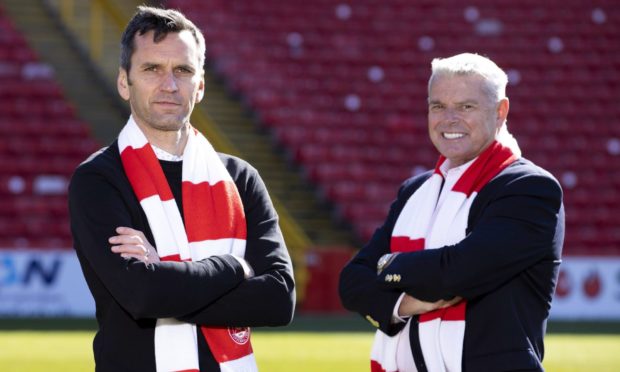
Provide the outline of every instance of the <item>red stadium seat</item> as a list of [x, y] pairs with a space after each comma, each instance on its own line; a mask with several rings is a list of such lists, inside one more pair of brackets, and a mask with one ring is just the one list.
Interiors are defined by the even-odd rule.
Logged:
[[[426, 135], [426, 87], [431, 59], [467, 51], [477, 52], [493, 58], [510, 73], [511, 81], [508, 91], [511, 101], [510, 127], [520, 142], [525, 156], [547, 168], [561, 181], [566, 174], [573, 174], [577, 186], [566, 184], [567, 234], [565, 252], [588, 252], [620, 247], [620, 235], [606, 234], [605, 243], [598, 243], [594, 237], [604, 233], [609, 213], [595, 211], [619, 209], [620, 203], [610, 195], [620, 189], [620, 176], [617, 171], [618, 155], [609, 155], [606, 145], [609, 138], [620, 138], [620, 106], [615, 102], [620, 84], [620, 15], [612, 1], [597, 4], [605, 12], [606, 22], [598, 23], [592, 21], [592, 4], [571, 0], [564, 3], [532, 1], [507, 1], [500, 10], [492, 0], [475, 2], [478, 18], [465, 19], [466, 3], [456, 7], [454, 2], [425, 2], [361, 0], [349, 3], [351, 15], [340, 20], [335, 11], [338, 1], [283, 2], [275, 0], [256, 2], [227, 2], [219, 0], [172, 0], [167, 3], [191, 14], [204, 31], [212, 64], [247, 101], [318, 186], [351, 223], [362, 239], [368, 239], [383, 217], [374, 214], [370, 217], [351, 202], [370, 198], [363, 183], [370, 177], [373, 182], [372, 205], [387, 208], [400, 182], [418, 169], [433, 168], [437, 155]], [[574, 216], [593, 217], [578, 220]]]
[[48, 73], [49, 67], [39, 62], [38, 58], [9, 20], [0, 11], [0, 136], [0, 196], [0, 248], [33, 247], [69, 248], [71, 243], [67, 210], [66, 183], [76, 166], [99, 146], [90, 136], [88, 127], [77, 119], [73, 106], [65, 99], [59, 86]]

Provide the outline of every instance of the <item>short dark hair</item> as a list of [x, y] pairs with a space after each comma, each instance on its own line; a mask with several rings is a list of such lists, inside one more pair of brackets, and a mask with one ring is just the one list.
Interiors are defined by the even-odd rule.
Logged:
[[143, 35], [153, 29], [154, 35], [153, 41], [157, 43], [163, 40], [167, 34], [173, 32], [177, 33], [186, 30], [191, 32], [197, 44], [200, 53], [199, 58], [200, 68], [204, 63], [206, 49], [204, 37], [200, 29], [180, 12], [172, 9], [167, 9], [145, 6], [138, 6], [138, 10], [129, 22], [123, 33], [121, 40], [121, 46], [120, 65], [128, 74], [131, 67], [131, 58], [134, 52], [135, 47], [135, 43], [134, 39], [136, 34]]

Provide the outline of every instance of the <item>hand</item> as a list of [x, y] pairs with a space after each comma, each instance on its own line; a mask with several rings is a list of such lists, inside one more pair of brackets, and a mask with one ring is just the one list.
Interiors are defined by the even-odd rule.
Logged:
[[439, 309], [451, 306], [461, 301], [463, 299], [460, 297], [456, 297], [448, 301], [444, 300], [440, 300], [436, 302], [428, 302], [422, 301], [411, 296], [406, 293], [400, 304], [398, 311], [398, 316], [404, 317], [422, 314]]
[[142, 232], [128, 227], [117, 227], [116, 232], [120, 234], [109, 238], [109, 243], [113, 244], [111, 248], [112, 252], [120, 254], [124, 258], [135, 258], [147, 264], [158, 262], [161, 261], [156, 251], [154, 248], [148, 241]]

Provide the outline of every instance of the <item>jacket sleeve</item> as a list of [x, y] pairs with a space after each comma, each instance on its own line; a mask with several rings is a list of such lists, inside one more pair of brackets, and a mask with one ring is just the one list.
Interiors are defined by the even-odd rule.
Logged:
[[[498, 188], [499, 192], [483, 209], [478, 220], [469, 233], [462, 241], [455, 245], [401, 254], [396, 257], [377, 279], [383, 288], [400, 289], [421, 300], [432, 301], [460, 296], [466, 299], [472, 299], [493, 291], [518, 275], [540, 262], [558, 260], [563, 240], [564, 221], [562, 203], [562, 194], [559, 184], [552, 178], [544, 174], [530, 173], [515, 178]], [[395, 274], [400, 275], [399, 283], [388, 280]]]
[[407, 182], [399, 190], [397, 199], [392, 203], [387, 217], [383, 225], [376, 230], [369, 243], [362, 248], [343, 269], [340, 275], [339, 288], [340, 297], [344, 307], [349, 310], [360, 314], [373, 325], [389, 335], [395, 334], [402, 328], [403, 324], [391, 324], [394, 307], [403, 290], [399, 288], [389, 288], [377, 281], [377, 261], [382, 255], [390, 252], [390, 243], [392, 231], [397, 218], [412, 191], [411, 185]]
[[76, 251], [97, 276], [89, 279], [100, 281], [114, 299], [135, 318], [154, 318], [175, 317], [198, 309], [210, 303], [239, 284], [243, 279], [243, 267], [231, 256], [221, 256], [213, 257], [197, 262], [163, 262], [147, 265], [135, 259], [127, 260], [112, 252], [107, 239], [115, 234], [115, 228], [119, 226], [133, 226], [129, 211], [118, 187], [99, 171], [83, 165], [76, 172], [72, 178], [69, 190], [69, 206], [72, 232]]
[[292, 265], [278, 222], [278, 217], [264, 184], [257, 171], [246, 164], [236, 182], [244, 205], [248, 233], [246, 245], [245, 258], [255, 272], [255, 276], [244, 281], [211, 304], [195, 312], [189, 313], [179, 318], [183, 321], [208, 326], [279, 326], [288, 324], [292, 320], [295, 302], [295, 295]]

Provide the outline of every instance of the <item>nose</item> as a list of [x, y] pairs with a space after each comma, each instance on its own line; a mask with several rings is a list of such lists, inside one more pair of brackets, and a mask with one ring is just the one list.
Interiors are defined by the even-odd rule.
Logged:
[[163, 79], [161, 85], [161, 90], [168, 92], [174, 92], [178, 90], [178, 87], [176, 82], [176, 78], [172, 72], [165, 74], [162, 79]]
[[451, 108], [446, 108], [444, 111], [444, 120], [450, 123], [452, 123], [457, 122], [460, 118], [460, 114], [457, 109]]

